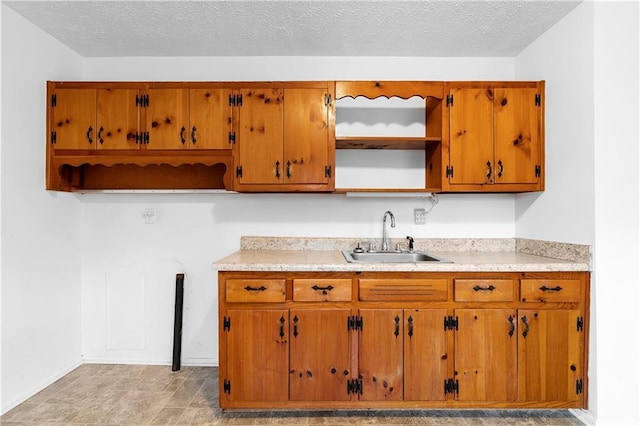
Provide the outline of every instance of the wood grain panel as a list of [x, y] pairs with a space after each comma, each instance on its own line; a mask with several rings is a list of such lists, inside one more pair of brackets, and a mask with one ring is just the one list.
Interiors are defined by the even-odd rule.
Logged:
[[448, 279], [361, 279], [359, 282], [359, 299], [365, 301], [446, 301], [448, 296]]
[[270, 280], [264, 279], [243, 279], [235, 280], [226, 280], [226, 301], [230, 303], [284, 302], [286, 293], [286, 281], [283, 279], [274, 279]]

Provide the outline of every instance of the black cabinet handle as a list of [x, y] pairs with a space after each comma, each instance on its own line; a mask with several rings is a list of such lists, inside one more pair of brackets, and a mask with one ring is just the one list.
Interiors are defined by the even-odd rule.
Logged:
[[399, 323], [400, 319], [397, 315], [394, 319], [395, 325], [395, 329], [394, 334], [396, 338], [399, 336], [399, 330], [400, 326]]
[[280, 319], [280, 332], [279, 334], [281, 338], [284, 338], [285, 332], [284, 334], [284, 329], [285, 319], [283, 315]]
[[550, 288], [545, 285], [544, 285], [539, 289], [545, 292], [558, 292], [562, 290], [562, 287], [558, 286], [554, 287], [555, 288]]
[[477, 284], [474, 288], [473, 286], [473, 290], [477, 292], [478, 291], [487, 291], [492, 292], [496, 288], [492, 285], [487, 286], [489, 287], [482, 287], [478, 285]]
[[503, 173], [503, 164], [501, 160], [499, 160], [498, 163], [498, 174], [497, 172], [498, 177], [501, 177]]
[[280, 179], [280, 174], [279, 165], [280, 165], [279, 161], [276, 161], [275, 165], [276, 167], [275, 172], [276, 178]]
[[413, 319], [410, 315], [407, 321], [408, 321], [408, 336], [411, 338], [413, 335]]
[[181, 127], [180, 135], [180, 139], [182, 144], [185, 144], [186, 140], [185, 141], [185, 136], [184, 134], [186, 130], [184, 126]]
[[248, 291], [261, 291], [261, 292], [266, 290], [267, 289], [265, 286], [257, 287], [252, 287], [248, 285], [244, 288], [244, 289]]
[[331, 291], [334, 287], [330, 285], [325, 287], [321, 287], [317, 285], [315, 285], [311, 287], [311, 288], [316, 291], [321, 291], [323, 295], [327, 295], [329, 291]]
[[487, 161], [486, 166], [487, 164], [487, 173], [486, 175], [487, 179], [491, 179], [492, 173], [492, 166], [490, 161]]
[[289, 160], [287, 163], [287, 167], [286, 172], [287, 178], [290, 178], [291, 176], [291, 163]]
[[87, 139], [89, 144], [92, 144], [93, 140], [91, 135], [92, 135], [93, 130], [92, 126], [89, 126], [89, 127], [86, 134]]
[[104, 130], [105, 129], [101, 126], [98, 132], [98, 139], [100, 144], [103, 144], [104, 141], [102, 137], [102, 133]]
[[508, 320], [510, 324], [510, 329], [508, 333], [510, 337], [512, 337], [515, 331], [515, 325], [513, 316], [509, 315]]
[[525, 329], [522, 334], [523, 337], [526, 338], [529, 332], [529, 327], [528, 318], [525, 316], [521, 318], [521, 320], [524, 324], [525, 325]]
[[191, 136], [191, 140], [193, 144], [196, 144], [197, 140], [196, 139], [196, 130], [197, 130], [195, 126], [192, 127]]
[[294, 326], [293, 329], [293, 333], [294, 337], [297, 337], [299, 333], [298, 332], [297, 327], [298, 321], [298, 317], [296, 316], [294, 316], [293, 322]]

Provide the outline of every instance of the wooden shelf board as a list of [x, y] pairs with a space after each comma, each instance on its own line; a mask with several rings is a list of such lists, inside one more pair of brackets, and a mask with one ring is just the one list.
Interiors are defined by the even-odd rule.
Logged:
[[440, 143], [442, 140], [438, 137], [378, 137], [360, 136], [356, 137], [346, 136], [336, 136], [336, 149], [388, 149], [411, 150], [423, 150], [428, 145]]

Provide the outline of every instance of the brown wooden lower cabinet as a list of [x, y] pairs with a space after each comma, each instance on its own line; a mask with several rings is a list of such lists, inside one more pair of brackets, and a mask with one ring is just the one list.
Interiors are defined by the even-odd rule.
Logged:
[[[409, 273], [389, 272], [226, 272], [219, 272], [220, 408], [586, 408], [589, 294], [589, 272], [460, 272], [413, 272]], [[416, 292], [414, 301], [406, 289], [421, 281], [439, 283], [438, 297], [426, 298], [423, 291]], [[401, 290], [402, 298], [392, 292], [394, 284]]]

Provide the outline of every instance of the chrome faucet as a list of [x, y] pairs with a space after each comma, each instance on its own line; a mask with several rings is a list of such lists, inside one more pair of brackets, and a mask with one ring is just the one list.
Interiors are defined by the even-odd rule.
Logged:
[[395, 229], [395, 218], [392, 212], [390, 211], [386, 211], [383, 216], [383, 223], [382, 244], [381, 251], [388, 251], [389, 249], [389, 240], [386, 228], [387, 215], [390, 218], [391, 222], [391, 227]]

